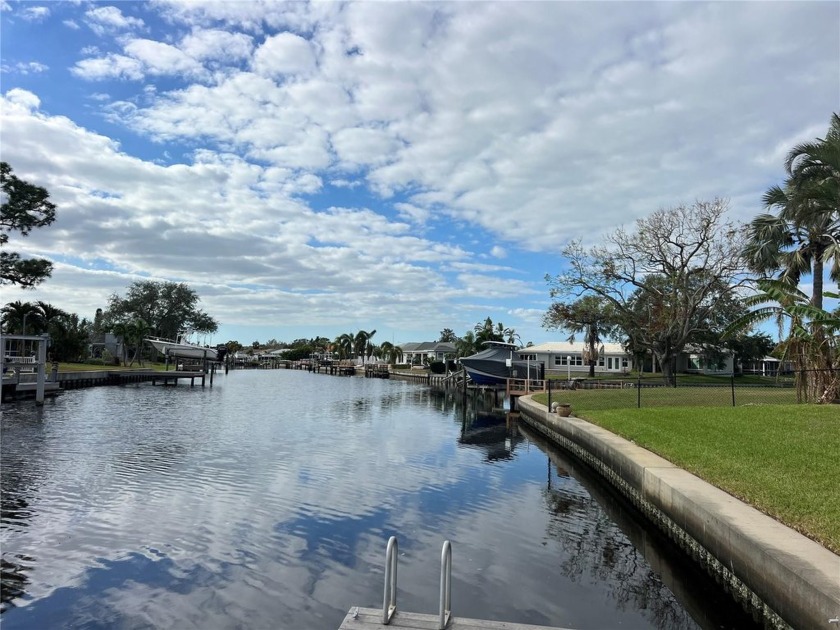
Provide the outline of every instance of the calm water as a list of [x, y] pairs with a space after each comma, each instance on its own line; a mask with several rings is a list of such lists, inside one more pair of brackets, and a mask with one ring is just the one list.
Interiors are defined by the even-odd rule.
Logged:
[[385, 545], [390, 534], [399, 536], [398, 606], [403, 610], [437, 613], [440, 548], [446, 538], [453, 544], [453, 610], [456, 615], [578, 628], [750, 628], [753, 622], [711, 582], [684, 563], [675, 549], [639, 521], [637, 515], [581, 466], [504, 417], [478, 412], [477, 404], [397, 381], [324, 376], [295, 371], [237, 371], [217, 376], [213, 388], [132, 386], [69, 391], [38, 409], [30, 401], [2, 406], [2, 543], [4, 628], [253, 628], [336, 629], [351, 605], [381, 607]]

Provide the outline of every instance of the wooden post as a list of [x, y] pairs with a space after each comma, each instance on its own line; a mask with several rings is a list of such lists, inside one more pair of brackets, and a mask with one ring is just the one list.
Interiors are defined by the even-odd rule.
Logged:
[[44, 404], [45, 388], [45, 368], [47, 343], [48, 335], [42, 335], [38, 343], [37, 372], [36, 397], [36, 405], [40, 406]]

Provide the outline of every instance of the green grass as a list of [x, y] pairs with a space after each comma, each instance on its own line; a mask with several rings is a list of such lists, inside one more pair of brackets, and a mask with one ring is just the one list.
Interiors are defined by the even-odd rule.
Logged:
[[[719, 387], [704, 386], [700, 387], [680, 386], [676, 388], [668, 387], [644, 387], [640, 390], [634, 387], [602, 389], [553, 390], [551, 396], [552, 401], [571, 403], [575, 410], [583, 413], [590, 410], [611, 409], [629, 409], [639, 407], [639, 400], [642, 408], [657, 407], [732, 407], [732, 389], [728, 385]], [[774, 404], [793, 404], [797, 402], [795, 389], [791, 387], [757, 387], [735, 385], [735, 406]], [[548, 394], [537, 394], [534, 400], [547, 405]]]
[[[108, 365], [77, 363], [67, 363], [61, 362], [59, 365], [59, 372], [99, 371], [112, 371], [142, 369], [151, 369], [163, 372], [166, 368], [164, 363], [155, 363], [145, 362], [142, 367], [136, 363], [130, 368], [119, 365]], [[51, 364], [47, 362], [47, 373], [51, 368]], [[174, 369], [171, 364], [169, 369]]]
[[[601, 426], [654, 452], [815, 540], [836, 553], [840, 552], [840, 407], [833, 405], [812, 405], [782, 404], [711, 408], [701, 406], [610, 409], [593, 403], [596, 399], [589, 396], [606, 392], [568, 392], [573, 414]], [[586, 395], [576, 403], [575, 394]]]

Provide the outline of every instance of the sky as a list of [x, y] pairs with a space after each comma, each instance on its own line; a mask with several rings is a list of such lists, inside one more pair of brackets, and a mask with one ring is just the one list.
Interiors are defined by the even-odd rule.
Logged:
[[524, 344], [564, 339], [567, 334], [541, 327], [551, 300], [545, 276], [563, 272], [562, 247], [574, 238], [588, 244], [661, 208], [721, 197], [729, 200], [729, 219], [745, 222], [762, 211], [761, 194], [784, 180], [783, 159], [794, 144], [824, 136], [840, 101], [840, 2], [274, 2], [268, 1], [0, 2], [0, 159], [9, 163], [17, 176], [47, 188], [58, 209], [54, 224], [10, 241], [10, 250], [55, 261], [52, 277], [33, 291], [3, 286], [1, 302], [41, 300], [88, 318], [137, 280], [185, 282], [200, 296], [200, 307], [220, 322], [219, 330], [202, 343], [285, 341], [375, 329], [374, 342], [435, 341], [446, 327], [461, 336], [487, 317], [515, 330]]

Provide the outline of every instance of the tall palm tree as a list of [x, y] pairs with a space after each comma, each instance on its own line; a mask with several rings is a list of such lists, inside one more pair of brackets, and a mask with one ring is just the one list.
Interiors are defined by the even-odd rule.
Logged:
[[348, 359], [352, 351], [354, 335], [347, 333], [343, 333], [335, 338], [334, 345], [338, 355], [339, 360]]
[[359, 330], [354, 337], [353, 344], [353, 350], [357, 357], [364, 359], [367, 352], [367, 347], [371, 338], [376, 334], [376, 329], [369, 332], [363, 330]]
[[796, 145], [788, 154], [784, 165], [788, 174], [784, 187], [773, 186], [765, 193], [763, 200], [767, 209], [778, 209], [778, 214], [762, 214], [755, 218], [748, 227], [749, 241], [744, 253], [752, 270], [767, 276], [778, 271], [780, 279], [795, 286], [803, 275], [811, 274], [813, 278], [812, 305], [821, 310], [823, 303], [823, 280], [825, 264], [830, 264], [830, 278], [840, 281], [840, 116], [834, 113], [827, 137]]

